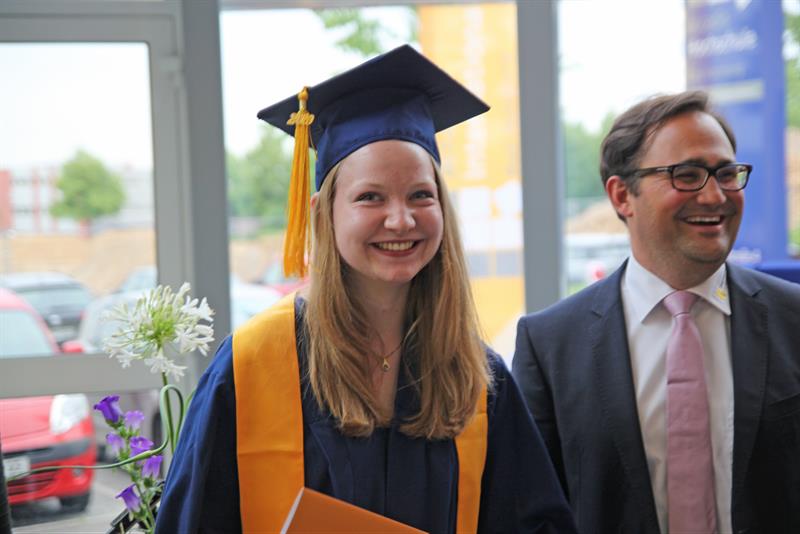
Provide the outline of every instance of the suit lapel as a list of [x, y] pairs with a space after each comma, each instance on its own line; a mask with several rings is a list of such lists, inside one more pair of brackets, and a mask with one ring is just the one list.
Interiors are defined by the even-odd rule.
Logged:
[[639, 505], [657, 529], [658, 524], [649, 473], [640, 428], [631, 366], [620, 286], [626, 263], [607, 279], [598, 283], [598, 289], [592, 308], [593, 319], [589, 332], [592, 345], [595, 383], [600, 398], [603, 417], [616, 448], [632, 491], [629, 493], [639, 499]]
[[768, 308], [756, 298], [761, 288], [753, 277], [748, 275], [747, 271], [728, 264], [728, 279], [732, 313], [730, 322], [732, 363], [734, 394], [734, 424], [732, 486], [732, 503], [735, 507], [744, 484], [747, 469], [760, 423], [765, 391], [769, 341], [767, 328]]

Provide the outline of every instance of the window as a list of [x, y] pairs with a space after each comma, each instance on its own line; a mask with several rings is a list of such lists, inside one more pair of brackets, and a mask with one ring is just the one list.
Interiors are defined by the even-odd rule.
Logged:
[[[162, 229], [159, 248], [180, 258], [180, 245], [188, 241], [184, 214], [176, 213], [177, 195], [169, 193], [186, 179], [181, 160], [180, 87], [175, 76], [177, 26], [170, 6], [160, 2], [123, 3], [39, 2], [34, 6], [0, 4], [0, 71], [6, 74], [0, 88], [0, 115], [4, 120], [0, 140], [0, 306], [24, 311], [34, 318], [23, 323], [46, 332], [47, 352], [31, 347], [36, 334], [22, 335], [23, 322], [0, 326], [0, 346], [13, 345], [0, 350], [0, 429], [6, 469], [21, 471], [56, 457], [69, 464], [93, 464], [106, 431], [88, 415], [102, 388], [117, 392], [149, 391], [159, 380], [146, 369], [124, 369], [101, 354], [60, 354], [75, 338], [82, 315], [72, 311], [112, 294], [130, 270], [143, 263], [156, 265], [156, 225]], [[15, 532], [106, 530], [122, 507], [110, 489], [123, 488], [126, 478], [118, 473], [65, 470], [52, 475], [22, 479], [10, 488]], [[71, 188], [93, 177], [91, 191], [104, 190], [101, 202], [81, 205], [81, 196]], [[163, 263], [171, 281], [185, 276], [185, 265], [178, 261]], [[41, 295], [45, 291], [60, 298], [69, 311], [43, 308], [55, 300]], [[46, 448], [30, 449], [32, 436]], [[81, 345], [79, 353], [97, 351]], [[158, 207], [154, 201], [155, 191], [160, 191]], [[49, 357], [24, 357], [43, 352]], [[28, 291], [30, 301], [16, 293]], [[35, 278], [32, 290], [25, 278]], [[65, 172], [70, 162], [76, 172]]]
[[52, 354], [54, 349], [52, 344], [48, 339], [48, 334], [45, 325], [40, 322], [34, 314], [26, 310], [0, 309], [0, 331], [12, 334], [0, 336], [0, 358], [19, 356], [39, 356]]
[[8, 215], [0, 228], [2, 258], [0, 265], [0, 283], [22, 296], [43, 314], [55, 308], [73, 308], [78, 315], [93, 297], [113, 293], [136, 266], [155, 263], [152, 135], [148, 47], [143, 43], [1, 43], [0, 48], [0, 71], [15, 73], [7, 77], [0, 90], [5, 121], [0, 136], [0, 209]]

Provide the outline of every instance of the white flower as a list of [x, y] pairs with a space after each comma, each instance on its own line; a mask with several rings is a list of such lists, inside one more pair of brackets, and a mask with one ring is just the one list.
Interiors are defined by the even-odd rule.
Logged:
[[124, 348], [122, 348], [117, 354], [116, 356], [120, 362], [123, 368], [130, 367], [131, 361], [137, 358], [136, 354], [131, 352]]
[[174, 379], [178, 379], [182, 377], [187, 366], [180, 366], [174, 363], [174, 362], [162, 354], [153, 357], [144, 359], [145, 365], [149, 366], [152, 373], [159, 373], [171, 376]]
[[118, 359], [124, 368], [130, 366], [132, 360], [141, 359], [153, 372], [180, 378], [187, 367], [176, 364], [171, 358], [166, 356], [167, 352], [179, 355], [197, 351], [206, 356], [213, 339], [213, 312], [205, 298], [199, 301], [188, 296], [190, 285], [185, 282], [175, 294], [169, 286], [159, 286], [140, 297], [132, 308], [123, 304], [109, 312], [105, 318], [118, 322], [120, 326], [104, 343], [104, 349], [110, 356]]
[[212, 317], [214, 313], [212, 309], [208, 305], [206, 298], [203, 298], [198, 305], [197, 299], [194, 299], [184, 304], [182, 308], [185, 313], [196, 316], [200, 320], [204, 320], [209, 322], [213, 321]]

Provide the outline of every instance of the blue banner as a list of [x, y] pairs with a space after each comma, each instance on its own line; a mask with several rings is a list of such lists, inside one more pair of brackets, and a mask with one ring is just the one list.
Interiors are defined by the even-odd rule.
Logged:
[[731, 255], [732, 260], [749, 264], [788, 259], [787, 206], [785, 160], [785, 85], [782, 52], [783, 19], [781, 2], [776, 0], [692, 0], [686, 3], [687, 47], [687, 86], [691, 89], [704, 89], [710, 93], [716, 109], [730, 122], [737, 139], [737, 160], [753, 164], [754, 169], [745, 192], [745, 211], [737, 241]]

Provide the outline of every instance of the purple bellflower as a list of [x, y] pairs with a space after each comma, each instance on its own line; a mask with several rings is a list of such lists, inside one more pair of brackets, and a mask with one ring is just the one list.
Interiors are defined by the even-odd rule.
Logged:
[[131, 455], [134, 456], [146, 451], [150, 450], [154, 445], [152, 441], [144, 437], [138, 436], [134, 436], [130, 440]]
[[146, 459], [142, 468], [142, 475], [145, 477], [155, 478], [159, 476], [160, 472], [160, 467], [163, 459], [162, 455], [155, 455]]
[[109, 433], [106, 437], [106, 440], [111, 449], [112, 453], [116, 456], [118, 456], [120, 452], [125, 446], [125, 442], [123, 438], [117, 434], [113, 433]]
[[137, 512], [141, 505], [141, 501], [139, 497], [134, 490], [136, 484], [132, 484], [120, 492], [115, 498], [121, 498], [124, 502], [127, 509], [131, 512]]
[[131, 431], [138, 430], [140, 427], [144, 419], [144, 415], [141, 411], [137, 410], [125, 412], [124, 421], [127, 428]]
[[94, 405], [94, 408], [102, 413], [106, 421], [110, 424], [116, 424], [122, 416], [122, 412], [118, 404], [119, 399], [118, 395], [104, 397], [100, 402]]

